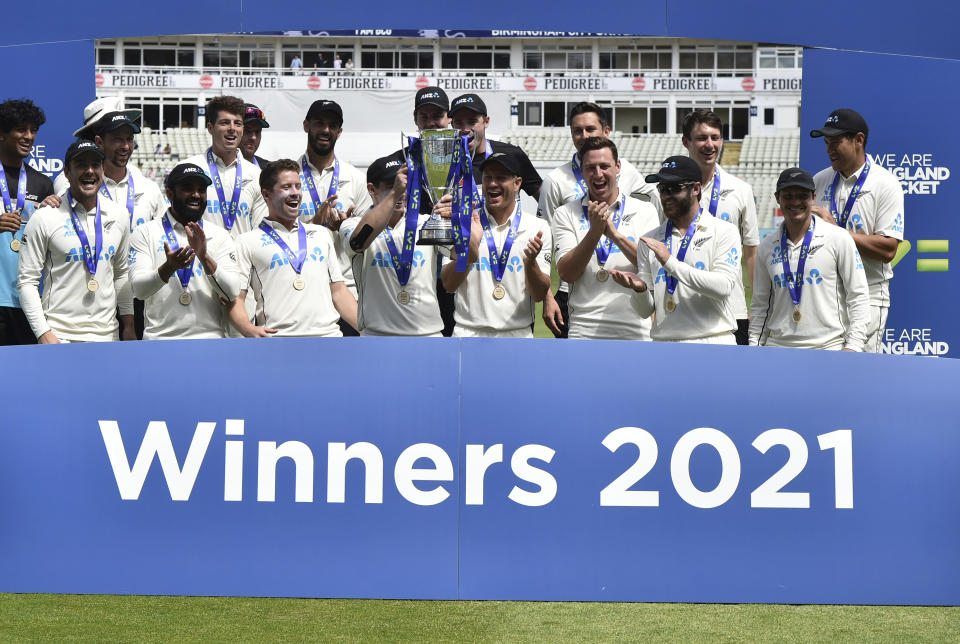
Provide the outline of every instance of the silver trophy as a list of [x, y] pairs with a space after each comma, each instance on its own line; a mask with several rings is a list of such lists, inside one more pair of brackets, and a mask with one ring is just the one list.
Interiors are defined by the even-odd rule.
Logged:
[[[456, 130], [450, 129], [443, 130], [424, 130], [420, 131], [421, 153], [420, 158], [413, 161], [419, 161], [422, 172], [422, 183], [428, 192], [433, 204], [437, 204], [446, 195], [452, 192], [459, 178], [455, 172], [451, 174], [451, 167], [455, 162], [457, 145], [461, 142]], [[421, 229], [417, 245], [454, 245], [454, 238], [451, 221], [442, 217], [434, 211]]]

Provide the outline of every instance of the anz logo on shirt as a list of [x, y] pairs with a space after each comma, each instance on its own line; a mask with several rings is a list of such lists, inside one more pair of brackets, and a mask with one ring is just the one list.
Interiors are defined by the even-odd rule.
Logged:
[[[316, 209], [312, 199], [304, 199], [301, 203], [298, 213], [301, 217], [308, 215], [312, 217], [316, 214]], [[334, 207], [341, 212], [344, 210], [344, 204], [338, 200]], [[338, 186], [344, 182], [340, 181]]]
[[128, 265], [131, 266], [135, 264], [137, 259], [137, 250], [131, 246], [128, 253]]
[[666, 282], [667, 276], [664, 268], [661, 267], [658, 271], [655, 278], [655, 284], [662, 282]]
[[[380, 268], [394, 269], [394, 265], [392, 257], [390, 253], [376, 252], [371, 262], [370, 266]], [[415, 268], [424, 266], [426, 261], [422, 251], [415, 251], [412, 260], [412, 266]]]
[[780, 265], [782, 262], [782, 248], [778, 245], [772, 248], [771, 257], [769, 264], [772, 265]]
[[[519, 273], [523, 271], [523, 267], [522, 262], [519, 257], [512, 255], [506, 266], [506, 269], [511, 272]], [[488, 272], [492, 271], [490, 262], [488, 257], [480, 257], [478, 261], [473, 264], [473, 270], [484, 272], [484, 271]]]
[[894, 232], [903, 233], [904, 222], [902, 213], [898, 213], [893, 224], [892, 229]]
[[856, 232], [859, 232], [864, 230], [863, 220], [860, 214], [852, 214], [848, 223], [848, 228]]
[[[65, 256], [64, 263], [77, 262], [83, 262], [84, 260], [83, 249], [72, 248]], [[107, 249], [103, 249], [99, 257], [99, 261], [110, 262], [116, 253], [116, 248], [114, 245], [110, 245]]]
[[730, 222], [732, 218], [729, 212], [723, 212], [719, 217], [719, 219], [726, 222]]
[[71, 222], [64, 223], [63, 230], [63, 237], [66, 238], [75, 237], [76, 233], [73, 227]]
[[[221, 213], [221, 202], [218, 200], [208, 200], [207, 205], [207, 212], [216, 215]], [[242, 217], [246, 219], [251, 219], [250, 205], [240, 201], [238, 208], [239, 212], [237, 217]]]
[[732, 266], [739, 266], [740, 262], [740, 251], [736, 248], [731, 248], [728, 252], [726, 257], [724, 261]]
[[[286, 254], [287, 253], [276, 252], [273, 256], [268, 270], [272, 270], [276, 268], [280, 268], [290, 264]], [[320, 247], [316, 246], [311, 249], [306, 258], [305, 263], [311, 261], [318, 262], [322, 262], [325, 258]]]
[[[805, 283], [810, 286], [815, 286], [821, 284], [823, 281], [823, 277], [818, 269], [812, 269], [804, 279]], [[789, 283], [785, 273], [781, 272], [773, 275], [774, 288], [787, 288]]]

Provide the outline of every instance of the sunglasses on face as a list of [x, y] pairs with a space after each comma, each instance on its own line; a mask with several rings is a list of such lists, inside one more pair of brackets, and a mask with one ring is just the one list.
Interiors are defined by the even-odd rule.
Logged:
[[660, 194], [672, 195], [680, 192], [693, 185], [691, 182], [684, 182], [682, 183], [660, 183], [657, 185], [657, 189]]

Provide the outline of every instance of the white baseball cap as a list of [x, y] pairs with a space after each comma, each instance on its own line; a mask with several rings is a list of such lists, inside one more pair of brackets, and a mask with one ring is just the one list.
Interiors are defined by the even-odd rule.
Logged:
[[91, 127], [97, 123], [101, 117], [110, 112], [123, 112], [130, 121], [139, 121], [141, 117], [141, 110], [124, 110], [121, 101], [119, 97], [112, 96], [99, 98], [87, 105], [84, 109], [84, 125], [74, 132], [73, 136], [83, 138], [92, 139], [94, 134]]

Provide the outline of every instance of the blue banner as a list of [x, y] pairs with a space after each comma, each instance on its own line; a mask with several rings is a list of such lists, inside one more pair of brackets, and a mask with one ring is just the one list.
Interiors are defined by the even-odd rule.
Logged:
[[[950, 402], [960, 374], [957, 361], [790, 350], [621, 342], [366, 339], [295, 339], [156, 342], [6, 348], [0, 387], [43, 379], [57, 404], [28, 400], [7, 407], [0, 430], [0, 592], [31, 592], [346, 597], [809, 603], [960, 604], [960, 517], [953, 510], [960, 487], [960, 423]], [[65, 364], [150, 365], [135, 378], [114, 378], [99, 396], [76, 390]], [[866, 382], [880, 371], [887, 375], [885, 390], [896, 391], [896, 404], [884, 405], [824, 384], [810, 374], [843, 373], [849, 382]], [[234, 382], [256, 364], [257, 396], [237, 387], [178, 387], [186, 363], [207, 365], [206, 382]], [[743, 385], [747, 397], [690, 376], [689, 365]], [[796, 375], [797, 390], [788, 397], [775, 373]], [[602, 377], [583, 378], [582, 365], [611, 365]], [[659, 364], [655, 380], [632, 365]]]

